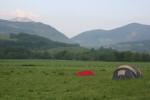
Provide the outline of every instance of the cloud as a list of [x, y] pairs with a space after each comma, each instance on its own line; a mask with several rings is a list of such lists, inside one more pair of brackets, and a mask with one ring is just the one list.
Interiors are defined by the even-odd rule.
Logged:
[[39, 15], [32, 13], [34, 12], [29, 12], [18, 9], [17, 9], [14, 14], [16, 17], [26, 17], [34, 19], [41, 17]]
[[41, 16], [30, 11], [26, 11], [19, 9], [17, 9], [17, 10], [9, 12], [5, 12], [7, 11], [3, 12], [1, 10], [0, 15], [0, 17], [3, 18], [10, 19], [8, 18], [21, 17], [27, 17], [33, 20], [38, 20]]

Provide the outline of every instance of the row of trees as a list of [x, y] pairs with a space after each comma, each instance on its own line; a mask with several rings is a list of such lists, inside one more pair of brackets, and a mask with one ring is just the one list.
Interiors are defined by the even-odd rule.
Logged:
[[58, 52], [53, 53], [46, 51], [38, 51], [22, 48], [18, 48], [9, 47], [5, 48], [1, 48], [0, 51], [0, 59], [51, 59], [68, 60], [82, 60], [105, 61], [150, 61], [150, 54], [146, 53], [140, 53], [127, 51], [123, 52], [116, 51], [116, 50], [101, 48], [97, 50], [93, 49], [88, 50], [80, 52], [76, 52], [67, 50], [63, 50]]
[[96, 50], [92, 49], [89, 51], [79, 53], [75, 53], [66, 51], [62, 51], [57, 53], [53, 56], [52, 57], [52, 58], [57, 59], [62, 59], [66, 60], [64, 59], [75, 60], [89, 60], [93, 61], [91, 60], [96, 61], [150, 61], [150, 54], [146, 53], [140, 53], [128, 51], [120, 52], [115, 50], [109, 49], [103, 49], [105, 48]]

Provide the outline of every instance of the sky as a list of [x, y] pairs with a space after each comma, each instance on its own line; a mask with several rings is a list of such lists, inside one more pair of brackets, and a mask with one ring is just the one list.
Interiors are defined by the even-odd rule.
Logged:
[[150, 26], [150, 0], [0, 0], [0, 18], [3, 19], [11, 19], [15, 17], [27, 17], [35, 21], [42, 22], [48, 24], [53, 27], [57, 29], [69, 37], [72, 37], [82, 32], [95, 29], [107, 29], [107, 30], [122, 26], [127, 24], [136, 22], [138, 23], [145, 24], [149, 24]]

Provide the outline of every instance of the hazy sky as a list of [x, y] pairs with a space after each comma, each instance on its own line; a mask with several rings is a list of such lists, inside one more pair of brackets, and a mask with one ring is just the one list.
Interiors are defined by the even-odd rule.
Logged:
[[110, 29], [130, 23], [135, 22], [137, 22], [145, 24], [150, 24], [150, 0], [0, 0], [0, 18], [2, 18], [9, 19], [17, 16], [20, 17], [28, 17], [36, 21], [40, 21], [50, 25], [62, 32], [69, 37], [71, 37], [85, 31], [93, 29]]

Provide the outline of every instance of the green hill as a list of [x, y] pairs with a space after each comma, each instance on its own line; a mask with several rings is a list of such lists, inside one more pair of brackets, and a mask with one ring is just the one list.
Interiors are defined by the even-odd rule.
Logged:
[[35, 35], [30, 35], [25, 33], [22, 33], [18, 34], [10, 34], [10, 36], [8, 35], [2, 35], [1, 39], [2, 38], [1, 40], [0, 38], [0, 48], [11, 48], [11, 47], [15, 48], [19, 48], [34, 49], [47, 49], [61, 47], [67, 47], [78, 46], [76, 45], [63, 43], [50, 40], [50, 39]]

